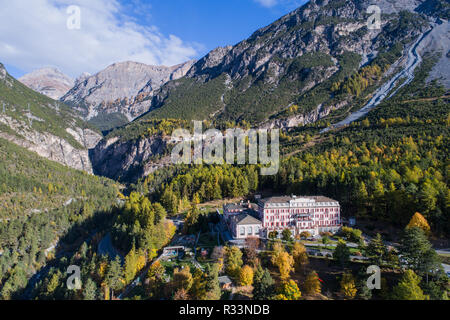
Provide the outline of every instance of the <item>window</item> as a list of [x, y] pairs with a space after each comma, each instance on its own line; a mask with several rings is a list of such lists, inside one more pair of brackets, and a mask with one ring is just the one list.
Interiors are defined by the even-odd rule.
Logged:
[[247, 228], [247, 234], [249, 235], [253, 235], [253, 229], [251, 226]]
[[245, 236], [245, 227], [241, 227], [240, 230], [240, 234], [241, 236]]

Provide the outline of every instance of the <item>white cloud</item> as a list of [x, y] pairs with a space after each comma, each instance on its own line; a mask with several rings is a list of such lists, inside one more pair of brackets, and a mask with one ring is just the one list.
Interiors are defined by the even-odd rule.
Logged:
[[[55, 66], [74, 78], [84, 71], [94, 73], [113, 63], [128, 60], [157, 65], [172, 65], [180, 63], [195, 57], [202, 48], [199, 44], [187, 44], [174, 35], [165, 36], [154, 26], [143, 26], [138, 24], [134, 18], [123, 14], [124, 8], [115, 0], [16, 0], [12, 1], [2, 1], [2, 7], [0, 11], [0, 62], [16, 66], [26, 71], [46, 66]], [[80, 6], [81, 12], [81, 30], [68, 30], [67, 25], [67, 20], [70, 16], [65, 12], [70, 5]]]
[[291, 9], [298, 7], [308, 1], [306, 0], [253, 0], [257, 3], [264, 7], [269, 8], [279, 6]]
[[274, 6], [278, 4], [278, 1], [276, 0], [255, 0], [256, 2], [265, 7], [268, 7], [269, 8]]

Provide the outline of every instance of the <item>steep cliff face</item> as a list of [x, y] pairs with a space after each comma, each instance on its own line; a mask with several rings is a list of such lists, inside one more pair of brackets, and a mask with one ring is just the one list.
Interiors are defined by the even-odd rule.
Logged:
[[[16, 122], [12, 119], [0, 116], [0, 123], [8, 125], [12, 129], [20, 129], [20, 136], [0, 131], [0, 137], [36, 153], [41, 156], [49, 160], [54, 161], [72, 168], [88, 172], [93, 173], [92, 167], [87, 148], [77, 148], [62, 138], [46, 132], [40, 132], [33, 130], [25, 123]], [[85, 142], [90, 146], [101, 140], [101, 136], [92, 131], [87, 129], [83, 130], [78, 128], [79, 132], [71, 131], [76, 139], [81, 140], [78, 142]]]
[[165, 155], [167, 148], [168, 138], [156, 137], [152, 137], [135, 140], [123, 141], [118, 137], [109, 139], [101, 141], [94, 149], [90, 150], [90, 156], [95, 174], [101, 175], [107, 177], [117, 180], [130, 181], [135, 181], [141, 177], [149, 174], [158, 168], [170, 162], [170, 155]]
[[92, 76], [85, 75], [77, 80], [75, 86], [66, 94], [61, 99], [61, 101], [68, 103], [83, 114], [86, 119], [91, 119], [102, 114], [121, 113], [131, 120], [137, 117], [148, 110], [141, 102], [144, 97], [150, 96], [165, 83], [170, 80], [179, 78], [185, 75], [194, 62], [190, 61], [183, 64], [171, 67], [159, 66], [152, 66], [134, 62], [128, 62], [116, 63], [112, 65]]
[[56, 68], [43, 68], [34, 71], [18, 79], [21, 82], [31, 89], [42, 94], [47, 96], [55, 100], [58, 100], [72, 88], [75, 82], [69, 77], [64, 74]]
[[92, 167], [89, 157], [88, 149], [93, 148], [103, 137], [92, 129], [87, 128], [85, 123], [68, 107], [30, 89], [10, 76], [1, 64], [0, 66], [0, 137], [34, 152], [43, 157], [70, 167], [92, 173]]
[[3, 64], [0, 63], [0, 80], [5, 80], [6, 78], [7, 73], [6, 69], [5, 69]]
[[430, 53], [434, 55], [438, 55], [438, 61], [430, 73], [428, 81], [437, 80], [441, 83], [448, 89], [450, 89], [450, 23], [447, 21], [440, 21], [440, 23], [435, 25], [433, 29], [425, 40], [420, 45], [418, 49], [421, 54]]

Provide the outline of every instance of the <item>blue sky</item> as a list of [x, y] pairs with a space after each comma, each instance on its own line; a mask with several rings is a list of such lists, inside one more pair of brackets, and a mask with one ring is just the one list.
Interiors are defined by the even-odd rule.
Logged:
[[[193, 58], [197, 59], [216, 47], [235, 44], [251, 35], [254, 31], [271, 23], [306, 2], [305, 0], [230, 0], [226, 1], [212, 0], [30, 0], [16, 0], [4, 3], [0, 12], [0, 60], [14, 77], [18, 77], [37, 68], [46, 67], [56, 67], [68, 75], [74, 78], [83, 72], [96, 73], [112, 63], [129, 60], [158, 65], [174, 65]], [[70, 5], [76, 5], [80, 10], [81, 27], [76, 30], [68, 30], [67, 21], [71, 15], [67, 10]]]
[[[233, 45], [250, 36], [254, 31], [271, 23], [306, 1], [263, 1], [259, 2], [255, 0], [172, 0], [164, 1], [158, 0], [156, 1], [139, 1], [143, 3], [148, 3], [150, 7], [148, 13], [134, 14], [142, 24], [155, 24], [164, 34], [174, 34], [189, 42], [198, 42], [205, 46], [205, 53], [219, 46]], [[274, 4], [264, 6], [260, 3]], [[134, 1], [122, 1], [129, 4]]]

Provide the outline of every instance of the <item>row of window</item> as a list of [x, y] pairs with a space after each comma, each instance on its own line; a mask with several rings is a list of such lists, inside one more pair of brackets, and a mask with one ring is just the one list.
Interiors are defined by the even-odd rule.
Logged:
[[339, 207], [335, 207], [333, 208], [328, 208], [308, 209], [292, 209], [272, 210], [267, 210], [263, 211], [267, 214], [268, 213], [274, 214], [281, 213], [302, 213], [321, 212], [339, 212]]
[[252, 235], [256, 235], [255, 236], [259, 234], [259, 227], [256, 227], [254, 228], [250, 226], [248, 227], [240, 227], [239, 230], [240, 236]]
[[296, 202], [288, 204], [286, 203], [271, 203], [263, 205], [259, 204], [259, 206], [270, 207], [277, 207], [302, 206], [300, 207], [309, 206], [332, 206], [339, 205], [339, 203], [337, 202], [315, 202], [313, 199], [312, 201], [302, 202]]
[[[295, 222], [267, 222], [263, 225], [266, 227], [294, 227], [296, 226]], [[332, 221], [322, 221], [317, 224], [317, 226], [321, 227], [326, 226], [335, 226], [339, 225], [339, 220], [334, 220]], [[298, 225], [301, 228], [310, 228], [314, 227], [312, 223], [302, 223]]]
[[[265, 220], [272, 221], [277, 221], [275, 220], [283, 221], [296, 219], [294, 215], [286, 216], [276, 216], [278, 215], [273, 216], [267, 215], [265, 218]], [[331, 214], [321, 215], [317, 214], [313, 216], [316, 219], [324, 220], [325, 219], [334, 219], [339, 218], [339, 214]]]

